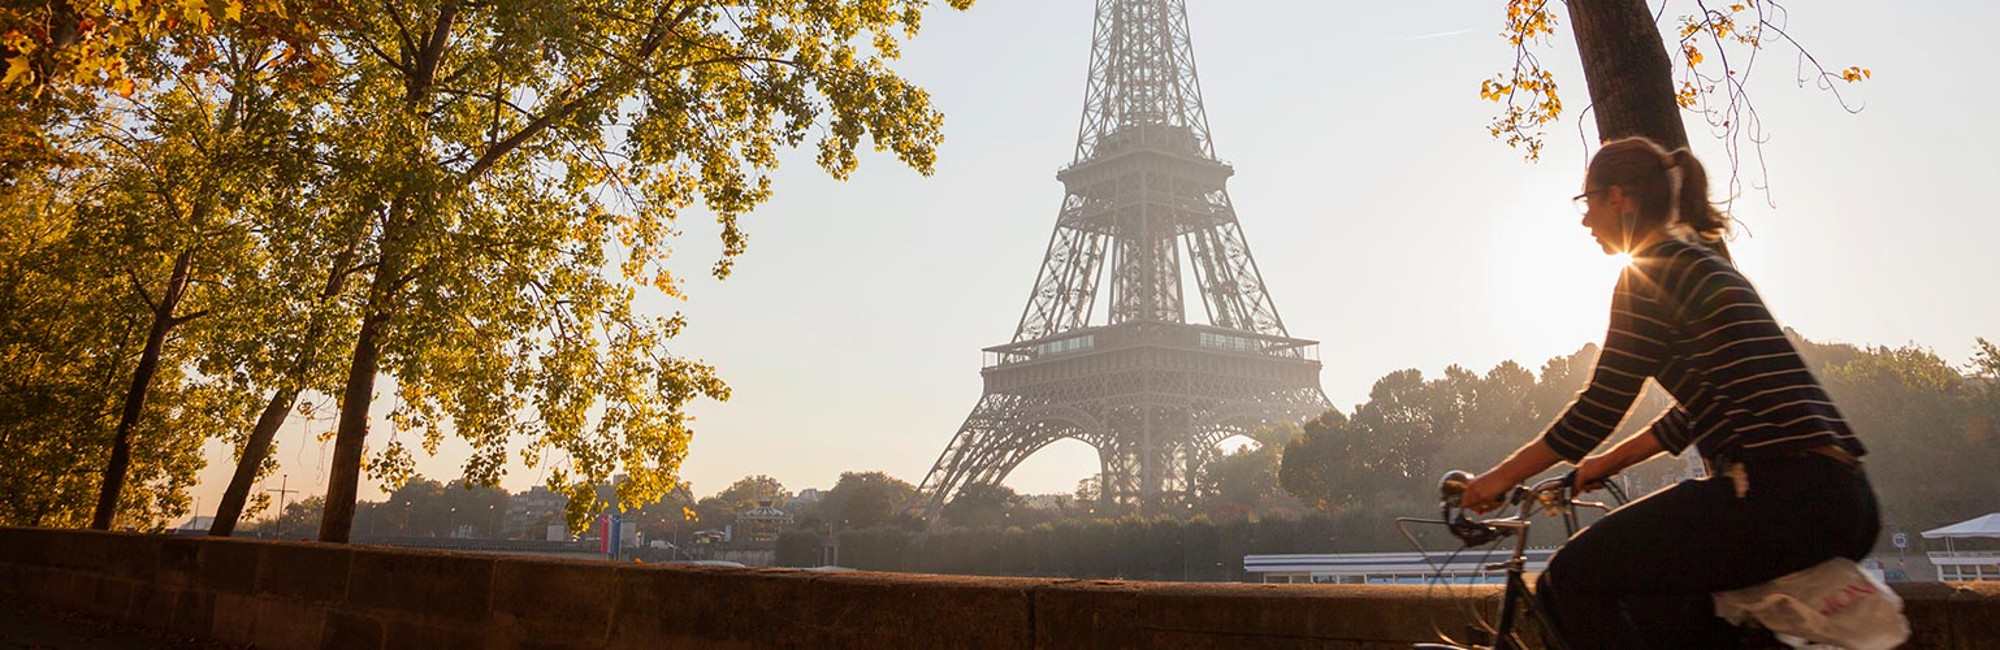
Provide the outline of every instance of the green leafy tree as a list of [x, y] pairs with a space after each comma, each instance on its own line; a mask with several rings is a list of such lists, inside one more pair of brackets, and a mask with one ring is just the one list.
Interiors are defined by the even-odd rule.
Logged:
[[[210, 65], [226, 59], [227, 52], [208, 48], [214, 37], [230, 31], [250, 31], [287, 44], [290, 58], [306, 57], [317, 48], [310, 26], [323, 20], [318, 3], [277, 0], [218, 0], [214, 2], [173, 0], [31, 0], [0, 5], [0, 180], [9, 181], [38, 167], [62, 162], [91, 140], [77, 128], [105, 104], [142, 95], [157, 83], [175, 83], [214, 72]], [[158, 53], [178, 49], [171, 66], [159, 66]]]
[[1002, 485], [980, 484], [963, 485], [940, 513], [945, 520], [955, 525], [967, 527], [1006, 527], [1013, 513], [1022, 507], [1022, 498], [1012, 489]]
[[760, 501], [769, 499], [775, 507], [783, 508], [792, 495], [778, 480], [765, 475], [753, 475], [739, 479], [716, 494], [702, 498], [692, 506], [697, 524], [702, 529], [720, 530], [733, 523], [739, 513], [758, 507]]
[[503, 490], [493, 487], [472, 485], [457, 479], [447, 484], [417, 475], [389, 494], [386, 500], [377, 504], [368, 504], [361, 510], [372, 513], [359, 531], [364, 535], [386, 537], [450, 537], [464, 532], [476, 537], [498, 538], [502, 527], [509, 495]]
[[713, 497], [738, 511], [759, 507], [760, 503], [767, 500], [782, 508], [793, 494], [777, 480], [767, 475], [753, 475], [737, 480]]
[[1073, 493], [1073, 499], [1078, 505], [1087, 508], [1091, 508], [1103, 502], [1103, 494], [1101, 480], [1101, 474], [1094, 474], [1079, 481]]
[[889, 525], [903, 516], [903, 508], [915, 495], [915, 486], [879, 471], [864, 472], [843, 472], [838, 482], [828, 493], [820, 510], [828, 523], [837, 524], [843, 528], [869, 528]]
[[[1304, 504], [1281, 488], [1279, 480], [1281, 443], [1248, 446], [1224, 455], [1205, 465], [1197, 483], [1200, 495], [1199, 509], [1212, 517], [1227, 519], [1249, 516], [1266, 517], [1296, 517], [1305, 513]], [[1297, 427], [1290, 427], [1287, 432], [1297, 432]]]
[[128, 359], [136, 350], [128, 323], [134, 318], [119, 278], [85, 263], [99, 261], [95, 256], [77, 257], [74, 223], [80, 197], [65, 188], [96, 183], [94, 175], [50, 169], [0, 190], [0, 212], [6, 224], [0, 231], [0, 292], [0, 360], [9, 370], [0, 374], [0, 450], [10, 461], [0, 468], [0, 520], [12, 525], [76, 526], [87, 522], [109, 437], [106, 425], [117, 407], [118, 378], [125, 375]]
[[[100, 379], [90, 394], [53, 374], [32, 372], [23, 377], [47, 390], [68, 383], [64, 396], [78, 400], [24, 405], [22, 411], [62, 410], [73, 426], [41, 429], [30, 436], [70, 430], [77, 442], [59, 443], [68, 462], [94, 464], [90, 526], [148, 527], [161, 517], [177, 517], [187, 501], [177, 490], [192, 483], [203, 439], [227, 435], [250, 382], [229, 344], [265, 329], [253, 312], [264, 303], [241, 294], [265, 268], [260, 252], [269, 246], [254, 217], [279, 189], [295, 187], [284, 157], [293, 151], [291, 119], [299, 104], [274, 92], [268, 81], [295, 79], [301, 67], [268, 57], [276, 46], [268, 39], [215, 50], [208, 39], [187, 39], [150, 52], [149, 67], [206, 56], [201, 74], [183, 75], [93, 107], [68, 129], [72, 155], [15, 188], [36, 193], [53, 181], [67, 196], [8, 214], [7, 230], [23, 229], [30, 239], [9, 252], [28, 262], [10, 284], [26, 289], [15, 296], [36, 309], [8, 311], [4, 318], [21, 333], [47, 328], [37, 319], [69, 328], [101, 328], [111, 336], [94, 341], [40, 337], [17, 339], [23, 356], [46, 359], [58, 353], [76, 363], [55, 371]], [[33, 507], [42, 521], [74, 499], [79, 473], [72, 468], [40, 468], [62, 474], [63, 506], [46, 500]], [[95, 358], [107, 367], [86, 370]], [[101, 381], [116, 376], [116, 389]]]
[[[139, 94], [129, 109], [112, 112], [144, 126], [140, 132], [103, 124], [102, 162], [111, 177], [97, 209], [82, 211], [78, 229], [98, 236], [96, 249], [129, 279], [134, 297], [147, 311], [144, 341], [130, 380], [104, 472], [92, 527], [107, 528], [115, 514], [129, 461], [130, 440], [164, 362], [173, 357], [191, 358], [208, 388], [228, 397], [229, 405], [214, 412], [223, 419], [245, 410], [256, 380], [254, 352], [240, 345], [270, 330], [278, 316], [266, 308], [275, 303], [268, 280], [274, 272], [267, 252], [283, 246], [274, 240], [270, 213], [295, 203], [305, 191], [305, 159], [311, 155], [299, 124], [316, 93], [308, 91], [311, 67], [281, 59], [282, 44], [266, 37], [176, 41], [148, 65], [167, 66], [183, 58], [211, 56], [207, 76], [178, 75]], [[169, 336], [191, 349], [177, 356], [168, 354]]]
[[2000, 498], [2000, 484], [1990, 479], [1991, 468], [2000, 462], [2000, 426], [1996, 426], [1990, 369], [1992, 346], [1983, 342], [1970, 377], [1927, 350], [1918, 347], [1857, 349], [1848, 361], [1816, 368], [1849, 425], [1869, 448], [1868, 469], [1882, 503], [1883, 519], [1892, 528], [1917, 531], [1988, 513]]
[[686, 534], [701, 528], [702, 523], [696, 510], [697, 501], [691, 494], [688, 484], [684, 482], [662, 499], [625, 513], [625, 520], [637, 526], [640, 533], [646, 540], [687, 540]]
[[[920, 0], [830, 3], [783, 0], [756, 4], [611, 0], [473, 3], [438, 0], [416, 3], [343, 5], [349, 19], [326, 34], [350, 54], [347, 129], [372, 165], [368, 194], [376, 220], [367, 254], [368, 286], [344, 387], [321, 539], [345, 542], [367, 447], [368, 416], [378, 373], [396, 377], [396, 432], [412, 431], [429, 451], [448, 433], [472, 443], [467, 479], [495, 482], [515, 440], [526, 440], [519, 457], [548, 468], [550, 489], [569, 495], [573, 526], [601, 505], [590, 493], [614, 468], [627, 474], [617, 501], [639, 506], [671, 489], [690, 434], [682, 407], [696, 397], [726, 398], [727, 390], [706, 365], [674, 356], [664, 346], [684, 322], [640, 317], [630, 305], [640, 285], [678, 296], [678, 282], [663, 268], [674, 217], [698, 200], [722, 222], [723, 258], [713, 270], [722, 277], [747, 241], [737, 219], [767, 198], [778, 151], [817, 133], [818, 164], [837, 178], [852, 171], [864, 138], [921, 171], [930, 171], [940, 122], [925, 93], [886, 67], [930, 3]], [[395, 484], [412, 467], [406, 442], [392, 434], [367, 465], [371, 474]]]
[[[1428, 380], [1417, 370], [1394, 371], [1374, 384], [1369, 401], [1355, 407], [1352, 418], [1333, 410], [1305, 424], [1284, 447], [1277, 474], [1280, 486], [1312, 507], [1334, 515], [1336, 538], [1345, 550], [1388, 551], [1407, 547], [1391, 526], [1393, 518], [1434, 509], [1435, 480], [1446, 471], [1487, 466], [1536, 434], [1581, 391], [1597, 349], [1588, 345], [1576, 354], [1547, 361], [1539, 380], [1519, 364], [1507, 361], [1481, 375], [1456, 366], [1448, 367], [1440, 378]], [[1627, 435], [1667, 406], [1663, 394], [1642, 399], [1637, 413], [1616, 435]]]
[[1370, 430], [1359, 427], [1349, 427], [1349, 418], [1334, 408], [1302, 425], [1300, 433], [1286, 443], [1281, 458], [1279, 477], [1281, 486], [1291, 494], [1318, 509], [1330, 512], [1340, 512], [1362, 501], [1373, 492], [1362, 479], [1374, 476], [1364, 463], [1373, 456], [1368, 447]]
[[249, 531], [282, 539], [299, 539], [309, 537], [322, 516], [324, 505], [324, 498], [317, 496], [311, 496], [284, 505], [281, 513], [277, 518], [255, 521], [248, 527]]
[[776, 566], [789, 567], [807, 567], [818, 566], [821, 561], [821, 541], [818, 535], [810, 531], [795, 530], [782, 532], [776, 540], [775, 559]]

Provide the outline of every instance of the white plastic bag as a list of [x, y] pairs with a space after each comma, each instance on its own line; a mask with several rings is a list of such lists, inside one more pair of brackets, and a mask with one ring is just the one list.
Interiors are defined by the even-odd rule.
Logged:
[[1713, 594], [1717, 615], [1736, 625], [1753, 618], [1780, 635], [1855, 650], [1886, 650], [1902, 644], [1910, 635], [1909, 625], [1902, 613], [1902, 601], [1894, 592], [1850, 559], [1835, 558], [1813, 567], [1750, 588]]

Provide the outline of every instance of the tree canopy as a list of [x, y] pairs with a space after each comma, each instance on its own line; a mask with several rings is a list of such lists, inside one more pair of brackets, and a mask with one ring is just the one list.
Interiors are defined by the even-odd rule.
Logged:
[[[100, 525], [146, 527], [181, 513], [204, 439], [232, 440], [242, 458], [215, 532], [226, 534], [242, 511], [256, 509], [249, 487], [268, 470], [271, 433], [292, 413], [331, 406], [340, 411], [320, 539], [347, 540], [363, 473], [394, 489], [412, 478], [415, 450], [431, 453], [453, 435], [474, 447], [462, 479], [491, 486], [513, 461], [537, 467], [569, 501], [571, 526], [610, 506], [639, 507], [675, 489], [691, 429], [684, 410], [690, 400], [729, 396], [714, 368], [669, 346], [687, 321], [636, 307], [645, 296], [687, 299], [670, 268], [682, 213], [698, 210], [722, 225], [712, 275], [724, 278], [749, 241], [740, 220], [771, 196], [780, 150], [809, 145], [824, 172], [845, 179], [870, 147], [926, 174], [933, 168], [942, 120], [926, 93], [890, 67], [930, 8], [967, 8], [971, 0], [644, 2], [617, 0], [368, 3], [231, 0], [201, 3], [63, 0], [0, 9], [7, 111], [0, 115], [0, 215], [5, 215], [0, 355], [19, 368], [0, 390], [0, 448], [33, 462], [1, 473], [0, 520], [76, 524], [98, 492]], [[369, 435], [369, 414], [380, 392], [395, 398], [390, 430]], [[623, 473], [610, 499], [595, 489]]]

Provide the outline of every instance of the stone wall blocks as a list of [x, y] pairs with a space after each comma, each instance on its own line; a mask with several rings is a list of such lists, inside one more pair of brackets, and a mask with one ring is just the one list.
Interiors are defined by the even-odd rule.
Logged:
[[216, 592], [246, 595], [254, 593], [260, 555], [265, 543], [252, 541], [221, 538], [203, 541], [198, 552], [194, 580], [197, 588]]
[[254, 599], [254, 615], [249, 642], [260, 650], [311, 650], [320, 646], [320, 632], [324, 627], [328, 608], [326, 603], [304, 601], [265, 595], [260, 595]]
[[381, 622], [369, 616], [341, 609], [333, 609], [328, 611], [321, 628], [319, 648], [323, 650], [381, 650], [384, 646], [385, 630]]
[[163, 538], [159, 547], [154, 580], [164, 586], [186, 588], [193, 585], [198, 575], [201, 544], [200, 539], [192, 536]]
[[44, 560], [51, 566], [97, 573], [111, 571], [116, 533], [94, 533], [85, 535], [61, 538], [50, 552], [44, 554]]
[[137, 583], [120, 578], [105, 576], [93, 576], [81, 583], [89, 585], [88, 590], [77, 591], [86, 598], [81, 610], [93, 615], [108, 618], [122, 618], [128, 613]]
[[45, 529], [21, 528], [0, 528], [0, 561], [13, 562], [37, 566], [64, 566], [56, 560], [56, 555], [64, 548], [60, 531]]
[[[1970, 650], [2000, 650], [2000, 582], [1964, 583], [1956, 585], [1948, 603], [1949, 610], [1948, 618], [1952, 632], [1952, 641], [1959, 648]], [[1913, 642], [1906, 647], [1920, 647]]]
[[492, 572], [496, 557], [402, 549], [357, 548], [351, 551], [346, 603], [353, 607], [395, 611], [417, 611], [445, 620], [478, 623], [487, 620]]
[[215, 615], [216, 595], [210, 592], [198, 591], [184, 591], [175, 600], [170, 622], [166, 627], [174, 633], [199, 638], [211, 638]]
[[344, 545], [307, 543], [270, 543], [260, 545], [254, 587], [258, 595], [272, 595], [320, 603], [343, 603], [347, 592], [352, 548]]
[[1032, 595], [1035, 648], [1093, 648], [1109, 650], [1142, 648], [1145, 640], [1141, 638], [1142, 627], [1138, 622], [1140, 606], [1138, 592], [1122, 583], [1095, 581], [1068, 581], [1055, 583], [1035, 590]]
[[496, 619], [508, 618], [523, 643], [558, 642], [577, 642], [600, 646], [608, 640], [611, 621], [618, 598], [616, 565], [604, 562], [560, 561], [539, 561], [524, 559], [500, 559], [493, 564], [490, 611]]
[[1904, 599], [1904, 614], [1912, 629], [1912, 636], [1905, 645], [1911, 648], [1953, 648], [1950, 614], [1946, 605], [1955, 591], [1943, 583], [1907, 583], [1894, 586], [1894, 590]]
[[42, 601], [47, 603], [60, 606], [80, 609], [88, 605], [90, 600], [94, 595], [96, 576], [82, 573], [66, 568], [59, 568], [51, 571], [47, 582], [48, 590]]
[[[1280, 590], [1261, 585], [1187, 585], [1161, 584], [1141, 587], [1139, 621], [1153, 629], [1207, 629], [1250, 637], [1294, 637], [1319, 640], [1374, 639], [1404, 642], [1433, 641], [1432, 628], [1462, 629], [1471, 622], [1458, 606], [1459, 598], [1497, 595], [1498, 587], [1454, 588], [1449, 594], [1436, 589], [1427, 595], [1423, 587], [1375, 586], [1289, 585]], [[1340, 611], [1339, 616], [1327, 616], [1327, 612]]]
[[125, 533], [111, 533], [98, 538], [105, 545], [101, 551], [107, 560], [106, 574], [137, 581], [153, 582], [158, 571], [161, 548], [166, 540], [165, 536]]
[[56, 570], [30, 565], [0, 563], [0, 594], [10, 594], [33, 600], [46, 600], [54, 591], [52, 584], [58, 575]]
[[134, 588], [127, 611], [119, 618], [138, 625], [154, 629], [166, 629], [171, 625], [177, 602], [182, 593], [182, 589], [153, 583], [137, 583]]
[[789, 617], [769, 615], [790, 610], [807, 597], [808, 577], [798, 572], [760, 571], [745, 569], [625, 566], [617, 570], [617, 599], [610, 644], [619, 647], [644, 647], [650, 638], [671, 645], [681, 640], [700, 640], [724, 647], [779, 647], [799, 644], [796, 622]]
[[257, 612], [255, 598], [249, 595], [234, 593], [217, 593], [212, 602], [212, 623], [209, 630], [212, 639], [233, 644], [249, 644], [254, 639]]
[[384, 648], [393, 650], [408, 649], [416, 650], [439, 649], [473, 649], [483, 647], [484, 634], [481, 629], [469, 625], [434, 622], [421, 622], [392, 620], [385, 622]]
[[[461, 648], [503, 650], [574, 648], [1145, 648], [1222, 648], [1348, 650], [1407, 647], [1411, 641], [1433, 640], [1433, 629], [1465, 630], [1470, 600], [1493, 604], [1498, 586], [1430, 589], [1418, 586], [1195, 584], [1004, 578], [619, 564], [327, 545], [202, 538], [158, 538], [85, 531], [0, 530], [0, 594], [186, 635], [266, 649]], [[2000, 650], [2000, 584], [1896, 584], [1914, 633], [1907, 647]]]
[[1021, 648], [1033, 645], [1035, 620], [1031, 593], [1042, 581], [1022, 579], [952, 577], [863, 573], [808, 574], [807, 595], [794, 609], [807, 645], [843, 647], [879, 647], [893, 644], [902, 639], [958, 639], [960, 648]]

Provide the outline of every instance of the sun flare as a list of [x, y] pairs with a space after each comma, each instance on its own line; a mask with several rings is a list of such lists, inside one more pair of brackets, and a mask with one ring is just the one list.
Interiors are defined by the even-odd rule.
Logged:
[[1628, 266], [1632, 263], [1632, 257], [1630, 253], [1624, 252], [1612, 254], [1610, 258], [1613, 267], [1621, 269]]

